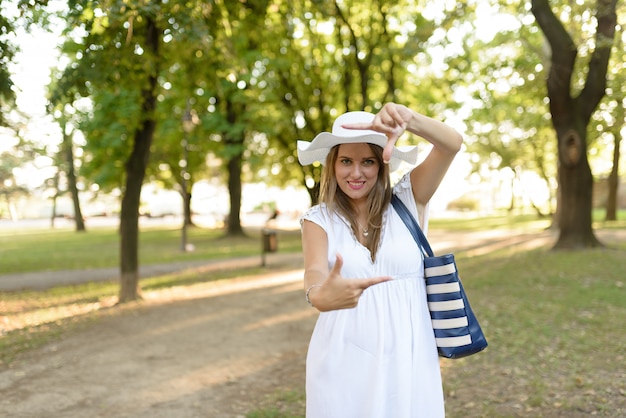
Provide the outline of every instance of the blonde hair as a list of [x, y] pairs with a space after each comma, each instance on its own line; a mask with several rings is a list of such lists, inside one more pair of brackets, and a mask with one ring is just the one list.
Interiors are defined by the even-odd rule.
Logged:
[[[375, 261], [380, 242], [383, 219], [383, 215], [391, 200], [391, 188], [389, 172], [389, 165], [384, 163], [382, 156], [383, 148], [373, 144], [368, 144], [378, 163], [379, 169], [376, 184], [368, 196], [367, 216], [370, 232], [366, 238], [366, 246], [369, 250], [373, 261]], [[358, 226], [355, 213], [350, 199], [338, 186], [335, 173], [335, 165], [338, 155], [339, 145], [335, 145], [329, 152], [321, 175], [320, 194], [320, 202], [324, 202], [329, 210], [343, 216], [350, 224], [354, 234], [358, 237]]]

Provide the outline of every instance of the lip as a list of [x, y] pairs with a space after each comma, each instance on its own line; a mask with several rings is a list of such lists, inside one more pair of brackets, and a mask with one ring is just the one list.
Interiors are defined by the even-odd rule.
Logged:
[[359, 181], [355, 182], [347, 181], [348, 186], [353, 190], [358, 190], [362, 189], [365, 185], [365, 181]]

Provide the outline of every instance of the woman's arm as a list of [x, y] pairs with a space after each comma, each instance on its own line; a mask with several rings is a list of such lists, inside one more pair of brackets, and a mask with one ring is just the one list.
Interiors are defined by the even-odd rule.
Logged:
[[305, 220], [302, 225], [302, 240], [304, 259], [304, 288], [312, 305], [320, 311], [328, 311], [355, 307], [363, 291], [368, 287], [392, 279], [388, 277], [379, 277], [364, 279], [346, 279], [341, 276], [341, 268], [343, 264], [343, 259], [338, 253], [332, 270], [328, 268], [328, 238], [326, 233], [318, 224]]
[[427, 157], [416, 167], [412, 171], [410, 177], [415, 199], [417, 203], [425, 206], [429, 201], [439, 186], [457, 153], [460, 149], [462, 144], [462, 137], [456, 130], [441, 122], [412, 111], [413, 114], [407, 126], [407, 130], [425, 139], [431, 143], [433, 147]]
[[[304, 260], [304, 290], [308, 292], [311, 286], [320, 285], [325, 281], [329, 274], [328, 263], [328, 240], [326, 232], [318, 225], [308, 220], [304, 220], [302, 226], [302, 244]], [[312, 288], [309, 293], [309, 298], [314, 307], [315, 294], [320, 289]]]

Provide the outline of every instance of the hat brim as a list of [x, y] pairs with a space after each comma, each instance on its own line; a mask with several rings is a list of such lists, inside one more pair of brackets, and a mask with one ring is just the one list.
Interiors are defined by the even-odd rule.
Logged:
[[[317, 162], [325, 164], [329, 152], [334, 146], [342, 144], [367, 143], [377, 145], [384, 148], [387, 143], [387, 137], [383, 134], [374, 132], [363, 135], [345, 137], [341, 136], [337, 136], [327, 132], [322, 132], [315, 137], [312, 142], [300, 140], [297, 141], [297, 151], [300, 164], [304, 166]], [[402, 161], [414, 165], [417, 160], [417, 147], [413, 146], [405, 147], [399, 147], [395, 146], [392, 152], [391, 162], [389, 162], [391, 171], [398, 169]]]

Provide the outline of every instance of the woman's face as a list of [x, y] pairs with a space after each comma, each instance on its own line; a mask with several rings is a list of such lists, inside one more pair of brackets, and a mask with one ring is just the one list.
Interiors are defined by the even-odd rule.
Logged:
[[358, 143], [354, 144], [340, 144], [334, 167], [335, 175], [338, 186], [347, 196], [357, 202], [362, 201], [367, 201], [367, 197], [376, 184], [380, 167], [375, 155], [370, 146], [366, 143]]

